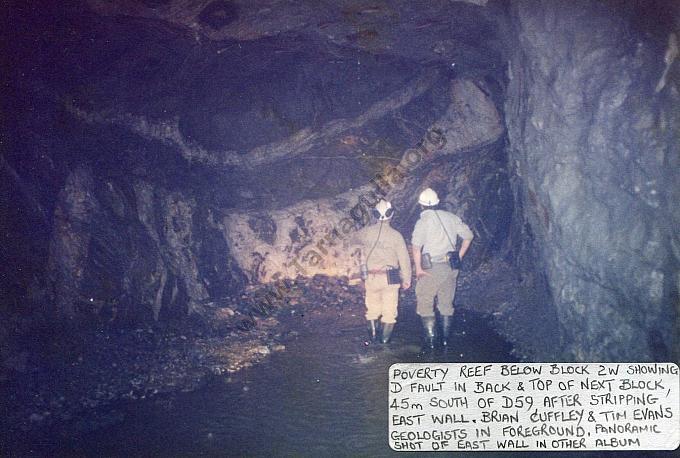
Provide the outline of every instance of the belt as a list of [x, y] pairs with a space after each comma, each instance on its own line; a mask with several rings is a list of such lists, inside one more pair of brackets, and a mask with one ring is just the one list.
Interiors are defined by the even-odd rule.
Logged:
[[387, 269], [374, 269], [368, 271], [368, 274], [377, 275], [381, 274], [385, 274], [387, 273]]

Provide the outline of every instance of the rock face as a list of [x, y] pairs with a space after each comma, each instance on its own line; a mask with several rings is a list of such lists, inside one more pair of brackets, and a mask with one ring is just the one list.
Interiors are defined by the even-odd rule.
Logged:
[[656, 83], [670, 64], [663, 61], [669, 34], [678, 30], [678, 9], [669, 2], [658, 2], [636, 7], [634, 3], [582, 2], [516, 2], [511, 9], [513, 33], [516, 37], [507, 70], [509, 83], [505, 106], [510, 143], [510, 157], [519, 178], [517, 191], [538, 244], [558, 313], [568, 357], [583, 361], [664, 360], [678, 357], [678, 316], [680, 280], [680, 216], [678, 176], [679, 165], [680, 83], [677, 67], [662, 91], [655, 92]]
[[322, 4], [314, 0], [285, 1], [275, 0], [183, 0], [149, 1], [119, 0], [113, 2], [105, 0], [85, 0], [87, 7], [102, 16], [137, 18], [171, 24], [189, 33], [196, 42], [206, 41], [227, 42], [219, 50], [223, 52], [231, 47], [230, 42], [244, 43], [274, 37], [305, 35], [309, 41], [323, 43], [344, 49], [357, 49], [375, 55], [399, 56], [421, 62], [440, 60], [448, 64], [455, 63], [482, 73], [493, 71], [500, 50], [497, 45], [492, 12], [485, 7], [487, 0], [468, 0], [464, 2], [415, 0], [372, 1], [340, 0]]
[[[351, 276], [358, 274], [359, 259], [352, 245], [352, 234], [371, 221], [370, 211], [380, 198], [389, 199], [399, 211], [413, 207], [419, 190], [423, 188], [422, 177], [454, 154], [466, 155], [462, 162], [473, 163], [477, 161], [476, 155], [482, 148], [498, 141], [503, 133], [500, 117], [493, 103], [483, 91], [470, 80], [455, 80], [450, 83], [450, 106], [441, 118], [431, 125], [419, 144], [405, 151], [397, 164], [385, 167], [374, 175], [368, 184], [327, 199], [299, 202], [287, 208], [261, 212], [232, 212], [224, 217], [224, 234], [229, 243], [230, 251], [241, 268], [248, 272], [251, 282], [268, 282], [273, 280], [318, 274]], [[441, 188], [448, 186], [450, 177], [440, 169], [441, 178], [430, 185]], [[456, 207], [463, 194], [454, 186], [447, 195]], [[479, 197], [494, 192], [482, 186], [474, 191]], [[407, 238], [413, 228], [402, 223], [400, 228]], [[454, 176], [462, 180], [475, 178], [471, 175], [461, 174]], [[491, 170], [488, 175], [496, 174], [496, 170]]]
[[180, 317], [198, 310], [205, 301], [222, 296], [243, 286], [244, 277], [239, 275], [240, 270], [229, 262], [229, 251], [216, 226], [195, 200], [179, 192], [170, 192], [140, 180], [131, 183], [99, 182], [89, 168], [80, 167], [69, 174], [57, 200], [54, 218], [54, 229], [50, 240], [47, 270], [49, 288], [43, 300], [54, 303], [57, 314], [73, 318], [77, 315], [93, 318], [105, 315], [108, 319], [132, 323], [152, 319], [158, 320], [162, 309], [168, 317]]
[[[62, 5], [17, 3], [0, 19], [8, 71], [1, 87], [4, 136], [0, 156], [1, 256], [11, 268], [0, 278], [5, 315], [33, 317], [40, 314], [131, 323], [184, 317], [256, 283], [317, 274], [346, 275], [354, 272], [357, 259], [347, 243], [349, 233], [368, 221], [368, 209], [383, 195], [396, 205], [395, 227], [408, 237], [418, 216], [416, 194], [425, 186], [435, 187], [447, 208], [460, 214], [477, 235], [468, 259], [470, 284], [503, 263], [506, 283], [525, 290], [511, 301], [493, 298], [504, 313], [530, 295], [547, 317], [557, 309], [565, 358], [580, 360], [677, 359], [679, 269], [678, 210], [678, 11], [673, 2], [609, 2], [363, 1], [316, 2], [189, 0], [79, 0]], [[6, 342], [13, 326], [0, 324], [0, 342]]]
[[[281, 5], [274, 15], [269, 2], [249, 6], [230, 2], [91, 2], [92, 10], [18, 7], [14, 16], [25, 25], [10, 49], [15, 62], [6, 111], [15, 113], [9, 126], [14, 135], [2, 160], [2, 173], [9, 183], [3, 208], [11, 215], [4, 231], [19, 243], [2, 248], [22, 266], [6, 278], [7, 289], [30, 310], [57, 316], [124, 323], [183, 317], [239, 291], [247, 285], [298, 276], [351, 274], [357, 262], [348, 246], [331, 241], [338, 230], [344, 236], [367, 223], [369, 209], [384, 195], [402, 209], [395, 222], [407, 236], [415, 220], [415, 197], [423, 181], [438, 188], [453, 209], [466, 192], [468, 200], [504, 189], [503, 205], [512, 209], [507, 174], [477, 163], [480, 156], [501, 155], [503, 125], [489, 80], [451, 67], [456, 40], [436, 52], [426, 47], [417, 59], [400, 46], [398, 53], [381, 54], [407, 38], [396, 35], [384, 42], [363, 29], [390, 16], [389, 7], [310, 8], [293, 16], [294, 4]], [[412, 38], [434, 35], [449, 22], [461, 21], [488, 27], [478, 6], [458, 4], [466, 14], [442, 16], [447, 20], [432, 19], [452, 6], [445, 4], [415, 9], [405, 2], [403, 15], [412, 10], [420, 25], [400, 24]], [[335, 25], [310, 29], [302, 23], [338, 13], [344, 17]], [[30, 58], [22, 55], [23, 44], [44, 40], [45, 47]], [[342, 40], [327, 40], [330, 29], [345, 30]], [[460, 207], [472, 219], [485, 212]], [[456, 184], [443, 171], [460, 171]], [[491, 184], [478, 192], [469, 182]], [[256, 25], [263, 33], [241, 35]], [[26, 245], [39, 261], [16, 247]], [[30, 215], [33, 238], [24, 230]], [[231, 37], [240, 41], [210, 42]], [[500, 176], [506, 185], [491, 179]]]

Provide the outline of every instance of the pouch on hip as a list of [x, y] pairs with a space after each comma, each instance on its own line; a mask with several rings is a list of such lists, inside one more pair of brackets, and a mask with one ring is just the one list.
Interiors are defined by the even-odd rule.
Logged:
[[421, 257], [421, 268], [424, 270], [428, 270], [432, 268], [432, 264], [431, 257], [429, 253], [423, 253]]
[[400, 284], [401, 282], [400, 272], [399, 268], [392, 267], [388, 267], [386, 270], [387, 276], [387, 282], [389, 285], [396, 284]]
[[460, 259], [459, 252], [457, 251], [451, 251], [447, 252], [447, 259], [450, 266], [452, 270], [458, 270], [461, 268], [462, 264], [462, 260]]

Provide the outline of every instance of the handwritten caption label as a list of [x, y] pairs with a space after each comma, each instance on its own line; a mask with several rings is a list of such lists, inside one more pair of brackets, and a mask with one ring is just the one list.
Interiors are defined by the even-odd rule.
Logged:
[[389, 445], [396, 451], [573, 450], [675, 450], [680, 444], [680, 371], [675, 363], [550, 363], [514, 364], [496, 363], [476, 364], [448, 363], [444, 364], [402, 363], [392, 365], [389, 370]]

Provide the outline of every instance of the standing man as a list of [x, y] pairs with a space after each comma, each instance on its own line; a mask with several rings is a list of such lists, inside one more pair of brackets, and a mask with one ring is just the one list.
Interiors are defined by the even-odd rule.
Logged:
[[[454, 310], [453, 305], [460, 262], [468, 250], [474, 235], [469, 227], [455, 214], [440, 209], [438, 196], [434, 190], [427, 188], [419, 195], [419, 203], [421, 207], [421, 215], [414, 228], [412, 239], [412, 249], [417, 277], [416, 292], [417, 305], [416, 312], [421, 317], [426, 337], [426, 348], [433, 349], [435, 344], [436, 324], [434, 301], [437, 297], [437, 307], [441, 316], [442, 346], [447, 349], [452, 317]], [[457, 236], [463, 240], [459, 252], [456, 248]]]
[[[404, 239], [400, 233], [391, 227], [390, 221], [393, 216], [394, 211], [390, 203], [384, 200], [379, 200], [372, 213], [378, 222], [366, 227], [357, 233], [357, 240], [362, 248], [362, 277], [365, 283], [365, 290], [366, 318], [368, 326], [370, 340], [376, 343], [379, 339], [385, 344], [389, 342], [397, 318], [398, 293], [400, 285], [406, 290], [410, 287], [411, 277], [411, 266], [407, 248]], [[380, 338], [379, 319], [382, 323], [382, 337]]]

